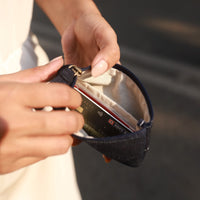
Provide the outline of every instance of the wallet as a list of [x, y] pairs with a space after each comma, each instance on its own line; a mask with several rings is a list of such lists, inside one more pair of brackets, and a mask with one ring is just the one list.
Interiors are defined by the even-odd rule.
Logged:
[[81, 141], [85, 142], [108, 158], [115, 160], [123, 164], [133, 167], [139, 166], [142, 162], [149, 148], [150, 142], [150, 134], [152, 126], [153, 116], [153, 110], [151, 102], [146, 90], [141, 82], [132, 71], [122, 65], [116, 64], [104, 74], [98, 77], [91, 77], [91, 67], [81, 68], [74, 65], [65, 65], [58, 71], [56, 75], [50, 82], [57, 82], [64, 83], [72, 87], [82, 95], [83, 99], [82, 105], [76, 110], [84, 115], [85, 124], [82, 130], [72, 135], [74, 137]]

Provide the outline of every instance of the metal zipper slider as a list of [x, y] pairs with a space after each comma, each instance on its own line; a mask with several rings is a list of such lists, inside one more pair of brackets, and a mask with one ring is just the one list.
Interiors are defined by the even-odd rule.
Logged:
[[82, 74], [82, 69], [78, 67], [75, 65], [70, 65], [68, 68], [72, 70], [74, 72], [74, 76], [81, 76]]

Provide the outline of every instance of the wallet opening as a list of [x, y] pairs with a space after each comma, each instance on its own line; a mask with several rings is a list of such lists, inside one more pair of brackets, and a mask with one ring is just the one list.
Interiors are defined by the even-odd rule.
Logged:
[[[140, 89], [134, 81], [127, 75], [121, 71], [114, 68], [112, 68], [102, 75], [96, 78], [92, 77], [90, 71], [86, 71], [77, 79], [76, 86], [81, 89], [87, 92], [91, 96], [113, 112], [117, 115], [130, 126], [137, 131], [142, 128], [138, 125], [138, 121], [143, 118], [146, 122], [150, 121], [150, 115], [146, 101]], [[86, 137], [90, 137], [82, 129], [81, 133], [75, 133], [79, 136]]]
[[[116, 64], [107, 72], [101, 76], [94, 78], [91, 75], [90, 71], [91, 67], [82, 68], [72, 65], [66, 65], [61, 68], [51, 82], [60, 82], [69, 85], [82, 95], [82, 105], [76, 109], [77, 112], [82, 113], [85, 122], [82, 130], [72, 135], [76, 138], [87, 143], [102, 154], [106, 155], [107, 157], [129, 166], [134, 167], [138, 166], [143, 160], [149, 148], [150, 140], [150, 135], [153, 118], [153, 110], [150, 99], [143, 85], [137, 77], [128, 69], [122, 65]], [[57, 108], [62, 110], [64, 108]]]

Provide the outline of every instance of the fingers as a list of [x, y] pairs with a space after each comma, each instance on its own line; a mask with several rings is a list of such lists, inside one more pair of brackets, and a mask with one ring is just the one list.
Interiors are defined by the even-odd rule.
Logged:
[[4, 127], [0, 132], [0, 174], [9, 172], [36, 162], [49, 156], [65, 153], [72, 144], [71, 134], [81, 129], [84, 123], [83, 116], [79, 113], [75, 111], [61, 111], [63, 110], [49, 112], [39, 111], [33, 112], [31, 108], [34, 107], [44, 107], [46, 104], [54, 107], [66, 107], [77, 108], [81, 103], [81, 97], [76, 91], [63, 84], [53, 83], [48, 84], [46, 83], [28, 83], [24, 84], [20, 83], [5, 83], [1, 83], [1, 90], [0, 101], [2, 101], [0, 108], [1, 123]]
[[16, 100], [17, 100], [22, 104], [30, 108], [42, 108], [46, 106], [59, 107], [68, 107], [73, 109], [81, 105], [81, 98], [80, 94], [73, 89], [68, 86], [64, 84], [56, 83], [48, 83], [50, 84], [44, 83], [35, 83], [33, 84], [26, 84], [20, 85], [20, 86], [16, 93]]
[[36, 82], [40, 82], [48, 80], [63, 66], [63, 60], [62, 56], [61, 56], [54, 59], [50, 62], [45, 65], [21, 71], [16, 73], [5, 75], [1, 75], [0, 77], [0, 81], [7, 81], [22, 82], [27, 83]]
[[60, 56], [55, 58], [45, 65], [36, 67], [31, 69], [33, 71], [31, 72], [27, 72], [29, 73], [28, 75], [30, 76], [24, 76], [23, 74], [23, 77], [28, 77], [23, 81], [26, 82], [40, 82], [47, 81], [63, 66], [64, 62], [62, 56]]
[[[44, 112], [39, 111], [29, 114], [31, 123], [26, 125], [28, 126], [26, 130], [29, 129], [29, 136], [40, 136], [69, 134], [70, 134], [74, 133], [78, 131], [83, 127], [84, 121], [84, 120], [81, 114], [75, 111], [60, 111]], [[23, 134], [27, 134], [25, 131]], [[25, 130], [26, 126], [24, 129]]]
[[19, 83], [1, 83], [1, 101], [3, 102], [0, 111], [1, 116], [7, 123], [8, 128], [11, 133], [25, 134], [27, 135], [36, 134], [38, 135], [43, 133], [46, 134], [62, 134], [73, 133], [81, 129], [83, 125], [84, 121], [82, 115], [75, 111], [70, 111], [58, 110], [50, 112], [39, 111], [33, 112], [31, 108], [42, 108], [46, 106], [59, 107], [68, 107], [72, 109], [77, 108], [81, 103], [81, 97], [79, 93], [66, 85], [57, 83], [52, 83], [48, 84], [44, 83], [25, 84]]
[[96, 77], [102, 74], [117, 63], [118, 61], [119, 63], [120, 55], [120, 50], [117, 41], [117, 37], [115, 33], [112, 28], [108, 25], [106, 26], [108, 27], [104, 27], [104, 30], [101, 30], [101, 26], [97, 32], [96, 36], [97, 44], [100, 49], [98, 53], [95, 57], [92, 63], [92, 76]]
[[[30, 154], [32, 157], [36, 157], [41, 159], [44, 158], [51, 156], [63, 154], [67, 152], [71, 146], [73, 142], [73, 140], [72, 136], [66, 135], [60, 135], [58, 136], [47, 136], [49, 137], [42, 136], [36, 137], [32, 137], [23, 141], [23, 149], [26, 149], [26, 152], [21, 152], [23, 155], [23, 157], [28, 157]], [[31, 140], [31, 144], [30, 142]]]
[[[46, 106], [59, 107], [68, 107], [74, 109], [81, 105], [81, 97], [79, 93], [73, 89], [66, 85], [57, 83], [35, 83], [27, 84], [17, 83], [12, 83], [8, 84], [5, 84], [7, 89], [2, 99], [6, 99], [3, 106], [0, 111], [2, 116], [7, 123], [9, 127], [9, 131], [17, 133], [19, 135], [34, 135], [32, 134], [40, 135], [44, 134], [48, 135], [55, 134], [70, 134], [76, 132], [82, 128], [84, 122], [83, 118], [81, 114], [75, 111], [54, 110], [51, 112], [37, 111], [33, 113], [32, 108], [42, 108]], [[3, 91], [3, 85], [2, 88]]]
[[[0, 174], [6, 174], [6, 173], [14, 171], [21, 168], [32, 164], [42, 160], [50, 156], [58, 155], [66, 153], [72, 145], [73, 141], [72, 137], [68, 135], [58, 135], [60, 136], [36, 137], [28, 137], [22, 138], [21, 137], [20, 142], [16, 142], [15, 145], [18, 144], [21, 148], [17, 148], [17, 152], [16, 149], [11, 147], [8, 152], [4, 152], [3, 160], [8, 164], [4, 165], [0, 165]], [[9, 159], [14, 156], [15, 154], [15, 159]]]
[[[22, 168], [35, 163], [45, 158], [37, 157], [23, 157], [23, 158], [16, 160], [11, 160], [6, 163], [6, 165], [0, 165], [0, 175], [6, 174]], [[5, 162], [5, 158], [3, 161]]]

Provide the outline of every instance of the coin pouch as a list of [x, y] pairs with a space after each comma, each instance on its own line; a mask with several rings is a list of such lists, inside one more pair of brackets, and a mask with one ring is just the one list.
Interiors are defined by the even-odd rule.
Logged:
[[[122, 65], [117, 64], [102, 75], [98, 77], [92, 77], [90, 67], [84, 68], [79, 68], [73, 65], [66, 65], [62, 67], [51, 81], [64, 83], [70, 85], [71, 87], [78, 88], [87, 93], [95, 102], [99, 102], [105, 108], [106, 106], [106, 111], [108, 110], [122, 122], [129, 127], [125, 133], [118, 131], [111, 135], [109, 130], [104, 132], [101, 136], [97, 136], [84, 128], [80, 131], [73, 134], [75, 138], [84, 142], [85, 142], [93, 148], [107, 157], [129, 166], [134, 167], [138, 166], [143, 160], [149, 148], [150, 142], [150, 134], [152, 126], [153, 116], [153, 108], [148, 94], [142, 83], [134, 73]], [[98, 119], [92, 123], [100, 123]], [[112, 120], [108, 122], [113, 126]], [[107, 121], [102, 118], [106, 125]], [[88, 112], [95, 112], [92, 109]], [[99, 111], [97, 114], [102, 115]]]

